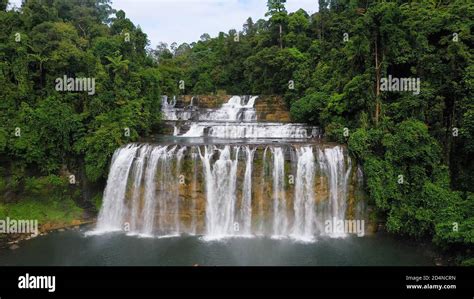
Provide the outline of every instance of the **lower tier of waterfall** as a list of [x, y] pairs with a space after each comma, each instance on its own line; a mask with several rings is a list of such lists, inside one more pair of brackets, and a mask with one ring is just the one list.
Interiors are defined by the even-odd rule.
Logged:
[[328, 230], [328, 224], [349, 220], [362, 220], [366, 218], [366, 209], [362, 191], [362, 176], [358, 166], [353, 164], [344, 147], [319, 143], [298, 145], [205, 145], [201, 146], [137, 144], [130, 144], [117, 150], [113, 157], [95, 232], [124, 231], [129, 234], [154, 237], [188, 234], [202, 235], [209, 240], [235, 236], [246, 237], [258, 235], [280, 238], [291, 238], [303, 241], [310, 241], [321, 234], [337, 237], [345, 236], [344, 232]]

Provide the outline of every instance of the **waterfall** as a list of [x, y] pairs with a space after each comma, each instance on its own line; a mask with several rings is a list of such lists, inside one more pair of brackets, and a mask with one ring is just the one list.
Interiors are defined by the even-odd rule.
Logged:
[[189, 131], [182, 135], [182, 137], [200, 137], [204, 136], [204, 127], [198, 124], [192, 124], [189, 130]]
[[[124, 230], [126, 234], [147, 237], [177, 236], [183, 234], [202, 235], [205, 240], [216, 240], [229, 237], [261, 235], [276, 238], [290, 238], [298, 241], [311, 242], [319, 236], [325, 236], [324, 223], [329, 220], [343, 220], [353, 216], [365, 219], [365, 205], [362, 201], [349, 203], [349, 194], [356, 196], [362, 182], [362, 174], [359, 166], [352, 172], [352, 162], [344, 147], [314, 144], [294, 145], [168, 145], [130, 144], [117, 150], [113, 156], [102, 206], [94, 233], [100, 233]], [[329, 233], [329, 237], [346, 237], [344, 233]]]
[[[328, 204], [329, 208], [329, 217], [335, 221], [340, 220], [344, 220], [346, 216], [346, 208], [348, 185], [352, 167], [350, 159], [345, 159], [346, 156], [341, 145], [329, 148], [319, 149], [318, 154], [321, 166], [321, 170], [325, 172], [329, 182], [329, 194], [330, 196]], [[342, 237], [346, 234], [336, 233], [330, 235], [333, 237]]]
[[229, 122], [225, 123], [219, 122], [197, 122], [191, 124], [189, 130], [180, 137], [203, 137], [207, 136], [216, 138], [239, 139], [251, 138], [254, 139], [258, 138], [301, 139], [306, 139], [311, 137], [315, 128], [313, 127], [292, 124], [274, 123], [239, 122], [235, 123]]
[[205, 174], [207, 202], [206, 211], [206, 218], [207, 238], [212, 239], [232, 235], [240, 230], [234, 222], [236, 199], [236, 173], [237, 169], [239, 148], [237, 147], [235, 151], [235, 157], [232, 161], [231, 154], [231, 149], [228, 145], [218, 150], [220, 154], [219, 158], [212, 166], [210, 160], [214, 153], [209, 147], [205, 147], [205, 151], [204, 155], [200, 154], [203, 164]]
[[233, 96], [218, 109], [194, 109], [194, 97], [191, 98], [190, 105], [184, 108], [177, 108], [176, 105], [177, 101], [175, 96], [170, 104], [168, 101], [168, 97], [163, 95], [161, 107], [162, 106], [163, 119], [169, 121], [176, 121], [178, 120], [185, 121], [193, 119], [197, 119], [200, 121], [225, 121], [229, 122], [246, 121], [256, 121], [256, 111], [254, 107], [255, 102], [258, 96], [252, 96], [245, 105], [244, 100], [242, 96]]
[[247, 108], [253, 108], [255, 104], [255, 102], [258, 97], [259, 96], [254, 96], [250, 97], [250, 98], [248, 102], [245, 106]]
[[184, 145], [177, 153], [177, 165], [174, 179], [178, 179], [178, 184], [169, 183], [173, 188], [174, 186], [173, 193], [170, 199], [173, 213], [174, 230], [177, 235], [180, 231], [180, 220], [179, 218], [180, 204], [179, 185], [181, 185], [181, 178], [182, 176], [181, 171], [184, 154], [187, 149]]
[[133, 175], [133, 187], [132, 200], [131, 204], [132, 206], [130, 218], [130, 228], [132, 232], [138, 231], [138, 219], [139, 219], [138, 215], [140, 204], [141, 190], [141, 186], [144, 168], [145, 168], [146, 159], [152, 146], [146, 145], [141, 148], [138, 156], [135, 162], [135, 167]]
[[128, 179], [130, 170], [136, 153], [138, 149], [137, 145], [132, 144], [116, 151], [113, 156], [112, 160], [112, 164], [104, 193], [102, 207], [98, 217], [97, 228], [98, 231], [108, 231], [121, 230], [123, 227], [123, 218], [126, 212], [125, 196], [127, 184], [126, 183]]
[[[184, 120], [189, 128], [185, 133], [179, 135], [180, 131], [175, 122], [173, 126], [173, 135], [177, 136], [190, 138], [197, 137], [207, 137], [230, 139], [267, 138], [290, 139], [306, 139], [320, 136], [319, 128], [302, 124], [273, 122], [259, 123], [257, 120], [257, 112], [254, 106], [258, 96], [243, 97], [241, 96], [233, 96], [219, 108], [213, 109], [194, 109], [191, 104], [188, 108], [175, 108], [176, 102], [175, 98], [172, 104], [168, 104], [167, 98], [164, 97], [162, 101], [162, 110], [164, 119], [170, 121]], [[248, 97], [247, 104], [245, 102]]]
[[192, 217], [190, 229], [190, 234], [195, 235], [197, 232], [197, 214], [196, 210], [197, 206], [197, 192], [198, 164], [198, 155], [195, 147], [192, 147], [191, 152], [191, 156], [193, 167], [193, 171], [191, 195], [191, 209]]
[[273, 174], [272, 172], [273, 180], [273, 234], [275, 238], [281, 237], [286, 235], [288, 223], [287, 214], [287, 210], [285, 190], [285, 168], [284, 170], [285, 162], [283, 150], [281, 147], [276, 147], [271, 149], [273, 157]]
[[361, 199], [362, 174], [359, 166], [352, 172], [352, 162], [343, 146], [309, 142], [309, 138], [320, 137], [321, 133], [317, 127], [294, 123], [258, 122], [255, 105], [258, 96], [233, 96], [219, 108], [211, 109], [194, 106], [195, 98], [191, 98], [191, 105], [184, 105], [174, 97], [170, 102], [165, 95], [162, 99], [162, 117], [173, 125], [173, 135], [180, 138], [173, 138], [170, 144], [130, 144], [116, 150], [113, 156], [95, 233], [124, 230], [127, 234], [148, 237], [166, 237], [187, 234], [203, 236], [205, 240], [217, 240], [230, 237], [250, 237], [256, 235], [275, 238], [289, 238], [303, 242], [314, 242], [318, 236], [345, 237], [346, 233], [330, 232], [325, 229], [327, 221], [337, 221], [349, 218], [365, 219], [366, 203]]
[[310, 146], [305, 146], [297, 149], [297, 170], [295, 182], [295, 195], [294, 204], [295, 218], [293, 228], [293, 236], [298, 239], [311, 241], [315, 234], [314, 229], [316, 213], [315, 206], [314, 182], [315, 170], [315, 160], [313, 150]]
[[[233, 124], [230, 127], [234, 126], [235, 123], [245, 121], [256, 121], [256, 111], [254, 107], [255, 100], [259, 97], [254, 96], [250, 98], [249, 102], [247, 104], [243, 104], [243, 99], [239, 96], [233, 96], [227, 101], [229, 102], [223, 104], [221, 108], [215, 109], [210, 109], [203, 113], [199, 113], [199, 125], [204, 128], [209, 127], [213, 128], [214, 125], [217, 121], [217, 124], [223, 126], [219, 122], [225, 121], [224, 127], [229, 127], [228, 124], [229, 123]], [[227, 136], [215, 136], [215, 135], [211, 137], [227, 138]], [[183, 137], [191, 137], [184, 133]], [[226, 135], [233, 135], [228, 131]], [[206, 125], [205, 121], [206, 122], [211, 122]], [[203, 133], [204, 129], [200, 132]], [[190, 126], [192, 126], [196, 123], [194, 123]]]
[[252, 170], [254, 155], [256, 148], [251, 148], [248, 146], [245, 147], [246, 153], [246, 163], [242, 194], [241, 214], [242, 230], [243, 235], [251, 235], [251, 227], [252, 205]]
[[[216, 112], [210, 120], [219, 120], [232, 121], [236, 121], [240, 119], [242, 115], [242, 110], [246, 107], [242, 105], [242, 101], [241, 97], [237, 96], [232, 96], [227, 103], [223, 104], [221, 108], [216, 111]], [[249, 107], [252, 108], [254, 107]]]
[[175, 96], [170, 104], [168, 101], [168, 97], [166, 96], [162, 96], [161, 106], [163, 115], [163, 119], [168, 120], [177, 120], [181, 118], [180, 112], [183, 112], [180, 110], [175, 108], [176, 103], [176, 99]]
[[240, 138], [278, 138], [305, 139], [309, 137], [308, 132], [306, 127], [298, 126], [293, 124], [271, 123], [244, 123], [232, 124], [205, 123], [199, 125], [210, 129], [208, 135], [212, 137], [223, 138], [231, 138], [235, 139]]
[[166, 151], [166, 147], [158, 146], [153, 149], [150, 154], [146, 168], [145, 175], [144, 200], [144, 207], [142, 210], [141, 218], [143, 222], [142, 227], [140, 231], [141, 234], [147, 236], [151, 236], [153, 232], [154, 227], [155, 209], [157, 202], [155, 199], [156, 188], [155, 185], [155, 177], [157, 169], [157, 165], [160, 158], [164, 153]]
[[267, 158], [268, 145], [264, 150], [263, 154], [262, 163], [261, 173], [260, 184], [260, 197], [258, 205], [258, 217], [259, 221], [258, 232], [259, 235], [264, 235], [264, 229], [265, 231], [264, 222], [264, 200], [265, 193], [264, 195], [265, 189], [265, 180], [267, 168], [266, 160], [267, 162]]

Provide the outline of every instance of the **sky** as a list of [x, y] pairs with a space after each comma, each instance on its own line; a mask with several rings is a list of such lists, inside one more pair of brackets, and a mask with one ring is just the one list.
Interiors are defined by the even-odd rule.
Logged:
[[[174, 42], [180, 44], [184, 42], [190, 43], [198, 41], [202, 33], [208, 33], [213, 37], [217, 36], [220, 31], [227, 32], [231, 29], [242, 30], [242, 26], [249, 16], [255, 21], [263, 17], [267, 9], [265, 0], [112, 0], [112, 7], [117, 10], [122, 9], [135, 25], [139, 25], [148, 36], [151, 48], [155, 48], [159, 42], [164, 42], [169, 45]], [[310, 14], [318, 11], [318, 0], [287, 0], [286, 7], [288, 12], [293, 12], [302, 8]], [[10, 0], [10, 3], [20, 7], [22, 0]]]

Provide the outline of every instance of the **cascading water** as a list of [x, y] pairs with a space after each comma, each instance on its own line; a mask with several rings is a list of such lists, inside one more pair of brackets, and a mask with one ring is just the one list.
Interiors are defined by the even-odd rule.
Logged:
[[238, 230], [233, 228], [234, 223], [236, 199], [236, 183], [239, 148], [235, 150], [235, 158], [232, 160], [230, 146], [226, 146], [222, 149], [218, 150], [220, 154], [218, 159], [212, 166], [210, 160], [214, 153], [206, 147], [204, 155], [200, 155], [203, 161], [206, 185], [206, 195], [207, 199], [206, 212], [206, 226], [207, 230], [206, 235], [210, 238], [217, 238], [233, 234], [233, 232]]
[[[232, 139], [248, 138], [257, 139], [273, 138], [288, 139], [306, 139], [311, 137], [313, 128], [306, 126], [293, 124], [271, 123], [244, 123], [246, 122], [234, 123], [230, 122], [226, 123], [212, 122], [199, 122], [195, 123], [192, 123], [189, 130], [180, 137], [208, 137]], [[179, 136], [176, 133], [175, 136]]]
[[[346, 219], [348, 207], [347, 203], [350, 182], [359, 180], [358, 170], [352, 172], [351, 161], [341, 146], [305, 145], [251, 145], [233, 146], [229, 145], [179, 146], [132, 144], [120, 149], [115, 153], [104, 198], [103, 206], [98, 220], [97, 231], [115, 231], [130, 226], [128, 233], [144, 236], [170, 236], [183, 233], [204, 235], [206, 240], [212, 240], [235, 236], [264, 235], [275, 238], [290, 238], [303, 241], [311, 241], [319, 235], [324, 235], [324, 221], [335, 219]], [[321, 186], [320, 181], [327, 182]], [[344, 235], [329, 235], [338, 237]]]
[[251, 148], [248, 146], [245, 147], [246, 155], [246, 163], [242, 194], [241, 213], [242, 231], [244, 235], [250, 235], [251, 233], [252, 196], [252, 170], [254, 155], [256, 148]]
[[294, 205], [295, 219], [293, 227], [293, 236], [297, 238], [311, 240], [313, 239], [315, 232], [314, 230], [316, 217], [314, 188], [315, 166], [315, 160], [312, 148], [309, 146], [305, 146], [297, 149], [297, 172], [295, 182], [295, 196]]
[[225, 121], [229, 122], [246, 121], [256, 121], [256, 112], [254, 106], [257, 96], [253, 96], [246, 98], [239, 96], [234, 96], [229, 99], [228, 102], [223, 104], [221, 108], [217, 109], [193, 109], [194, 105], [194, 97], [192, 98], [189, 106], [182, 108], [176, 108], [177, 100], [175, 96], [170, 104], [167, 96], [162, 96], [162, 106], [163, 118], [164, 120], [175, 121], [179, 120], [184, 121], [190, 120], [194, 118], [200, 121]]
[[261, 171], [260, 180], [259, 192], [260, 196], [258, 202], [258, 224], [259, 222], [258, 229], [258, 235], [264, 235], [264, 228], [265, 230], [264, 221], [264, 200], [263, 196], [265, 192], [266, 174], [268, 172], [267, 159], [267, 155], [268, 147], [265, 147], [263, 154]]
[[112, 200], [104, 200], [104, 202], [98, 217], [97, 231], [108, 231], [121, 230], [126, 206], [125, 201], [126, 189], [127, 185], [123, 182], [127, 182], [131, 166], [133, 164], [135, 155], [138, 149], [137, 145], [132, 144], [118, 150], [114, 153], [107, 183], [104, 193], [104, 199], [114, 199]]
[[[157, 170], [157, 166], [160, 158], [162, 155], [164, 159], [165, 157], [164, 152], [166, 151], [166, 147], [157, 147], [152, 150], [150, 154], [147, 158], [148, 162], [146, 169], [145, 176], [144, 204], [143, 205], [144, 207], [141, 212], [141, 220], [143, 221], [141, 230], [139, 231], [142, 235], [151, 236], [153, 232], [154, 226], [155, 207], [157, 206], [157, 202], [155, 199], [156, 190], [155, 183], [155, 177]], [[164, 201], [167, 199], [165, 198], [159, 201]], [[165, 175], [161, 175], [162, 178]], [[164, 184], [161, 181], [160, 184]], [[106, 197], [103, 198], [106, 200]]]
[[142, 190], [141, 187], [142, 179], [145, 166], [146, 159], [149, 154], [151, 147], [145, 144], [140, 150], [138, 157], [136, 158], [133, 176], [133, 186], [131, 208], [130, 223], [131, 231], [136, 231], [139, 229], [138, 226], [140, 199]]
[[[163, 119], [170, 121], [187, 121], [187, 131], [183, 133], [174, 123], [173, 128], [173, 135], [183, 137], [207, 137], [231, 139], [255, 139], [268, 138], [291, 139], [305, 139], [320, 136], [319, 128], [303, 124], [270, 122], [261, 123], [257, 120], [255, 104], [258, 97], [254, 96], [247, 97], [233, 96], [218, 109], [202, 109], [186, 110], [186, 108], [175, 108], [176, 102], [175, 98], [171, 104], [168, 103], [167, 96], [163, 98], [162, 103]], [[194, 121], [189, 121], [192, 119], [197, 119]]]
[[272, 147], [271, 150], [273, 158], [273, 169], [272, 173], [273, 179], [273, 233], [274, 237], [278, 237], [285, 236], [288, 228], [287, 209], [285, 188], [285, 161], [283, 151], [281, 147]]
[[[149, 237], [177, 236], [182, 234], [201, 235], [208, 241], [230, 237], [268, 236], [274, 238], [289, 238], [304, 242], [314, 241], [318, 236], [345, 237], [344, 233], [326, 231], [326, 222], [366, 217], [365, 204], [357, 190], [362, 183], [362, 174], [359, 166], [353, 170], [351, 160], [343, 146], [325, 144], [307, 140], [320, 134], [317, 128], [302, 124], [266, 123], [256, 122], [255, 97], [242, 97], [234, 96], [219, 109], [196, 110], [192, 103], [188, 108], [176, 108], [176, 98], [169, 103], [167, 98], [163, 98], [163, 114], [171, 119], [178, 119], [188, 113], [199, 111], [193, 118], [198, 120], [191, 123], [187, 132], [171, 144], [130, 144], [119, 149], [114, 153], [96, 229], [93, 233], [123, 230], [128, 234]], [[207, 137], [221, 139], [216, 143], [199, 141], [193, 144], [192, 137]], [[236, 139], [247, 140], [243, 142], [235, 142]], [[177, 127], [173, 135], [179, 135]]]

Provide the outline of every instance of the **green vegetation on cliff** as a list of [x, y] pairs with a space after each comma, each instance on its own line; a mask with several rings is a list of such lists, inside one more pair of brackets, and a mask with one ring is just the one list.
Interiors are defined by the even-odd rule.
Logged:
[[[62, 0], [27, 0], [19, 11], [6, 10], [7, 1], [0, 1], [0, 105], [0, 202], [2, 214], [23, 218], [32, 217], [46, 221], [80, 217], [72, 199], [82, 207], [93, 208], [92, 197], [101, 190], [111, 157], [116, 148], [150, 132], [159, 122], [160, 112], [160, 74], [145, 49], [148, 42], [145, 34], [128, 19], [123, 11], [116, 12], [115, 18], [109, 18], [113, 12], [107, 0], [66, 1]], [[56, 90], [57, 80], [64, 77], [73, 78], [95, 78], [95, 95], [84, 92], [64, 92]], [[71, 185], [70, 175], [75, 176]]]

